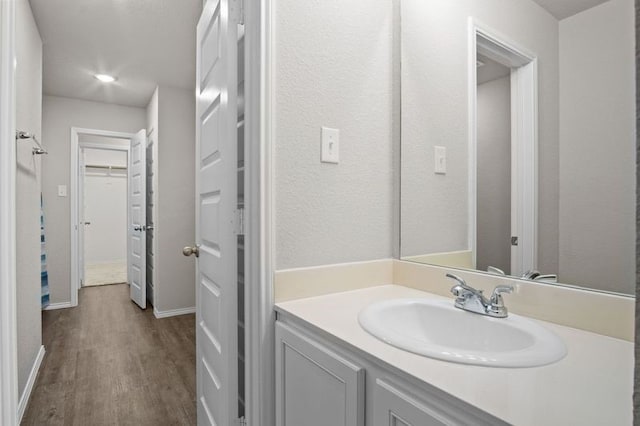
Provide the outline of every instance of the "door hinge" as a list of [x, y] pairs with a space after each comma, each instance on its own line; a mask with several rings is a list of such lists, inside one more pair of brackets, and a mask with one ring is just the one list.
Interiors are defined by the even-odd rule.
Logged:
[[518, 246], [518, 237], [516, 236], [512, 236], [511, 239], [511, 245], [514, 246]]
[[245, 235], [245, 213], [244, 208], [240, 208], [236, 210], [236, 225], [237, 235]]
[[237, 419], [236, 420], [236, 424], [242, 426], [247, 426], [247, 422], [245, 417], [244, 416]]

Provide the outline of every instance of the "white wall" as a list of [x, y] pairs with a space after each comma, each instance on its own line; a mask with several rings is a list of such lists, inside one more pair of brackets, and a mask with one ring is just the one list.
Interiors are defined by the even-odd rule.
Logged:
[[560, 280], [585, 286], [633, 294], [635, 286], [635, 141], [634, 8], [633, 0], [611, 0], [601, 5], [566, 19], [560, 23]]
[[[402, 7], [402, 209], [402, 256], [468, 249], [468, 48], [468, 16], [474, 17], [482, 23], [536, 54], [539, 60], [539, 164], [540, 168], [539, 193], [540, 212], [539, 221], [539, 265], [544, 270], [556, 271], [558, 253], [558, 23], [551, 15], [530, 0], [428, 0], [402, 0]], [[433, 148], [436, 144], [447, 148], [447, 175], [434, 175]]]
[[[22, 395], [30, 372], [42, 343], [41, 325], [40, 200], [41, 168], [41, 157], [32, 155], [32, 141], [22, 141], [17, 143], [17, 167], [16, 190], [17, 213], [16, 218], [17, 256], [17, 317], [18, 361], [18, 391]], [[18, 0], [16, 4], [16, 49], [17, 53], [16, 84], [16, 129], [36, 134], [42, 141], [42, 42], [27, 0]]]
[[57, 185], [70, 185], [70, 135], [71, 127], [77, 127], [135, 133], [146, 126], [146, 114], [145, 109], [59, 97], [43, 96], [43, 140], [50, 153], [43, 165], [43, 181], [42, 185], [45, 204], [45, 213], [47, 224], [49, 279], [52, 303], [70, 302], [70, 197], [57, 197]]
[[477, 218], [476, 265], [477, 269], [486, 271], [487, 266], [497, 267], [509, 274], [510, 268], [511, 248], [510, 244], [511, 230], [511, 124], [510, 77], [507, 76], [478, 85], [477, 92]]
[[[110, 173], [106, 170], [89, 168], [85, 176], [84, 187], [84, 220], [91, 223], [85, 227], [84, 237], [85, 265], [111, 263], [127, 263], [127, 170], [115, 170]], [[105, 165], [127, 167], [127, 151], [116, 151], [96, 149], [84, 149], [85, 165]]]
[[157, 145], [157, 219], [154, 237], [157, 241], [157, 251], [154, 255], [154, 265], [156, 269], [155, 296], [155, 309], [162, 311], [195, 307], [195, 265], [193, 257], [182, 256], [182, 247], [195, 244], [195, 95], [193, 91], [162, 86], [158, 88], [157, 100], [158, 116]]
[[[296, 0], [277, 0], [275, 4], [275, 73], [274, 78], [275, 100], [274, 107], [275, 155], [276, 269], [390, 257], [392, 253], [394, 196], [393, 189], [392, 114], [392, 54], [393, 4], [386, 0], [368, 0], [307, 2]], [[340, 129], [340, 165], [320, 164], [320, 126], [326, 126]]]

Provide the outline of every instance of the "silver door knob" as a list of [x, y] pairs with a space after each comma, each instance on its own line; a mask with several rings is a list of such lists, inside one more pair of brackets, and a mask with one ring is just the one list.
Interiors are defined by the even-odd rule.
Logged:
[[92, 223], [88, 221], [86, 221], [82, 223], [85, 225], [89, 225]]
[[182, 252], [184, 256], [188, 256], [195, 255], [195, 257], [199, 257], [199, 247], [197, 246], [193, 247], [187, 246], [183, 248]]
[[144, 225], [134, 225], [133, 230], [136, 231], [142, 231], [146, 230], [146, 226]]

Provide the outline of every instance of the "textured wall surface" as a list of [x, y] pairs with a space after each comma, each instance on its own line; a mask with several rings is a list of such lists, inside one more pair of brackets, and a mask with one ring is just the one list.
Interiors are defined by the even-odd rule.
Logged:
[[57, 185], [70, 185], [70, 135], [71, 127], [76, 127], [134, 133], [146, 127], [146, 111], [142, 108], [130, 107], [51, 96], [43, 96], [43, 142], [50, 152], [43, 164], [43, 172], [42, 187], [45, 204], [45, 216], [47, 224], [47, 236], [50, 296], [52, 303], [70, 302], [70, 197], [57, 197]]
[[634, 230], [635, 201], [631, 194], [635, 193], [635, 163], [634, 158], [635, 126], [634, 35], [633, 0], [612, 0], [560, 21], [560, 139], [559, 278], [561, 282], [630, 294], [634, 294], [635, 282]]
[[[16, 205], [17, 269], [17, 309], [18, 379], [19, 393], [22, 394], [30, 372], [42, 343], [41, 325], [40, 218], [41, 156], [32, 155], [33, 144], [30, 140], [17, 143]], [[42, 141], [42, 42], [27, 0], [18, 0], [16, 4], [16, 129], [36, 134]]]
[[[402, 217], [402, 256], [468, 249], [468, 16], [472, 17], [517, 44], [535, 53], [539, 61], [539, 166], [544, 172], [539, 175], [539, 241], [539, 266], [542, 270], [557, 271], [558, 241], [558, 21], [532, 1], [468, 0], [453, 1], [447, 0], [402, 0]], [[447, 175], [434, 175], [433, 147], [437, 145], [447, 147]]]
[[[275, 4], [275, 154], [276, 268], [280, 269], [390, 257], [392, 253], [394, 206], [392, 128], [392, 40], [393, 4], [386, 0], [321, 1], [277, 0]], [[320, 126], [340, 128], [340, 165], [320, 164]]]

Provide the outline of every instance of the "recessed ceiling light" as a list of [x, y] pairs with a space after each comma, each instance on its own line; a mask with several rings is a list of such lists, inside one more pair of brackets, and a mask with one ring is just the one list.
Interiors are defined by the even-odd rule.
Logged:
[[115, 81], [117, 79], [116, 78], [110, 75], [104, 74], [96, 74], [94, 77], [98, 80], [104, 83], [110, 83]]

